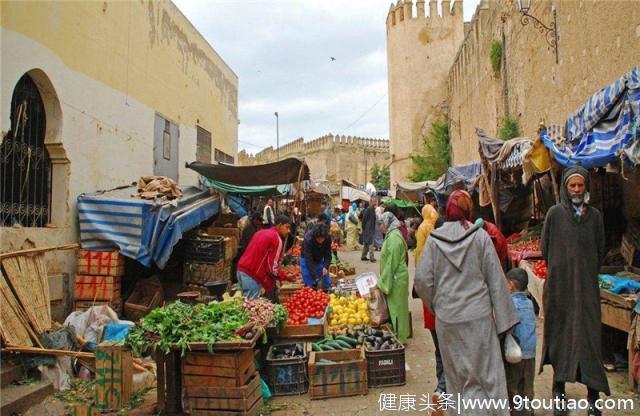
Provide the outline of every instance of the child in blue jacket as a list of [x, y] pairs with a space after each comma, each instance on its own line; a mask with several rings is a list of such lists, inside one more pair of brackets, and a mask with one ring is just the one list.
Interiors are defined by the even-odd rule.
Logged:
[[[537, 336], [536, 335], [536, 319], [532, 302], [527, 296], [528, 276], [525, 270], [518, 267], [507, 272], [507, 278], [512, 294], [512, 299], [518, 314], [520, 321], [512, 330], [511, 334], [517, 341], [522, 351], [522, 361], [516, 364], [505, 363], [505, 369], [507, 381], [507, 387], [512, 409], [516, 409], [516, 404], [523, 403], [525, 398], [531, 403], [534, 397], [535, 361]], [[512, 410], [512, 415], [533, 415], [530, 404], [528, 408], [521, 408], [517, 410]], [[514, 402], [514, 398], [517, 394], [522, 399]]]

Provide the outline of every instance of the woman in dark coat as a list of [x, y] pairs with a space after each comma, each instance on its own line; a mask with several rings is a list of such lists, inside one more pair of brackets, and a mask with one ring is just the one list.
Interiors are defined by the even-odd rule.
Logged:
[[[561, 203], [552, 207], [547, 214], [542, 234], [542, 254], [548, 266], [548, 276], [544, 288], [543, 301], [545, 313], [543, 347], [540, 372], [545, 364], [551, 364], [554, 371], [553, 398], [564, 399], [564, 386], [566, 382], [578, 382], [588, 385], [589, 415], [600, 415], [594, 404], [601, 392], [610, 394], [607, 377], [604, 371], [601, 348], [601, 311], [598, 279], [599, 267], [605, 255], [604, 243], [605, 239], [602, 217], [598, 210], [588, 205], [589, 173], [582, 167], [576, 166], [565, 170], [561, 187]], [[559, 407], [555, 410], [555, 415], [563, 415], [567, 412]]]

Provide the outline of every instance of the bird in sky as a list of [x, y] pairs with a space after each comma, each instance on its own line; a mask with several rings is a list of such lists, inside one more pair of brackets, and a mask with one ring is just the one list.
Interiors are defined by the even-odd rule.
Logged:
[[336, 58], [334, 57], [330, 57], [331, 62], [332, 61], [336, 61]]

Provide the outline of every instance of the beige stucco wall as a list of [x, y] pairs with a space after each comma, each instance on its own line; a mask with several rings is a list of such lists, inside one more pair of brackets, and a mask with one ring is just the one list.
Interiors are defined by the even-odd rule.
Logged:
[[[22, 74], [32, 74], [44, 98], [47, 115], [46, 143], [53, 161], [52, 208], [51, 228], [0, 228], [0, 250], [5, 251], [30, 246], [46, 246], [75, 242], [78, 237], [75, 201], [80, 193], [112, 188], [135, 181], [142, 175], [153, 174], [154, 119], [157, 112], [179, 126], [179, 182], [184, 185], [196, 185], [198, 174], [184, 167], [184, 162], [196, 160], [196, 124], [212, 133], [212, 147], [234, 156], [237, 152], [237, 98], [238, 78], [174, 5], [168, 1], [103, 1], [97, 2], [1, 2], [0, 130], [3, 138], [10, 129], [10, 108], [13, 89]], [[72, 253], [48, 254], [50, 271], [74, 273], [75, 265]]]
[[451, 1], [442, 1], [440, 15], [435, 11], [436, 1], [429, 2], [430, 12], [426, 13], [427, 4], [417, 1], [414, 8], [412, 1], [405, 1], [402, 5], [391, 7], [387, 19], [387, 56], [388, 70], [390, 149], [392, 155], [391, 174], [392, 183], [407, 180], [407, 176], [412, 173], [413, 167], [410, 155], [419, 150], [421, 139], [430, 130], [431, 122], [446, 117], [446, 79], [457, 50], [464, 37], [464, 26], [462, 10], [462, 1], [455, 2], [450, 10]]
[[[513, 0], [486, 1], [474, 16], [470, 31], [451, 70], [448, 81], [449, 94], [450, 134], [452, 139], [454, 164], [462, 164], [479, 159], [475, 127], [483, 128], [490, 135], [496, 135], [503, 116], [507, 113], [518, 119], [524, 134], [533, 136], [540, 120], [552, 124], [560, 124], [595, 92], [611, 83], [640, 62], [640, 8], [638, 2], [621, 0], [597, 1], [534, 1], [529, 13], [549, 25], [553, 20], [551, 6], [555, 3], [557, 10], [558, 46], [559, 62], [556, 64], [554, 48], [549, 49], [544, 37], [533, 25], [523, 26], [520, 21], [521, 16]], [[501, 40], [503, 31], [507, 43], [503, 46], [506, 62], [500, 75], [494, 76], [489, 59], [489, 49], [493, 39]]]
[[[280, 159], [291, 157], [304, 158], [310, 170], [311, 178], [316, 181], [338, 181], [346, 179], [359, 184], [363, 184], [371, 180], [370, 171], [376, 161], [381, 166], [390, 164], [389, 141], [380, 139], [375, 139], [346, 136], [334, 136], [330, 134], [305, 143], [302, 137], [280, 147], [279, 152]], [[238, 154], [238, 164], [246, 166], [274, 162], [278, 157], [278, 150], [270, 147], [254, 155], [250, 155], [243, 151]]]

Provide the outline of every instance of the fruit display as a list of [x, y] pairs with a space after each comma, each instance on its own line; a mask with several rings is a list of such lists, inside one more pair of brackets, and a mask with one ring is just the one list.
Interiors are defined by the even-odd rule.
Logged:
[[304, 287], [295, 292], [292, 296], [282, 304], [288, 310], [289, 317], [285, 324], [290, 325], [306, 325], [308, 318], [315, 318], [319, 319], [324, 317], [327, 306], [329, 303], [329, 296], [321, 290], [315, 290], [308, 287]]
[[543, 260], [538, 260], [540, 261], [535, 261], [533, 265], [533, 271], [536, 275], [537, 276], [542, 279], [546, 279], [548, 274], [546, 262]]
[[342, 295], [331, 294], [329, 304], [330, 308], [329, 325], [329, 330], [332, 331], [348, 328], [352, 328], [359, 325], [366, 325], [370, 322], [369, 307], [368, 303], [366, 299], [357, 297], [354, 295], [340, 296]]
[[300, 245], [295, 245], [285, 254], [290, 255], [292, 255], [296, 257], [301, 257], [302, 250]]
[[287, 254], [283, 257], [282, 264], [283, 266], [298, 265], [299, 263], [299, 258], [292, 254]]

